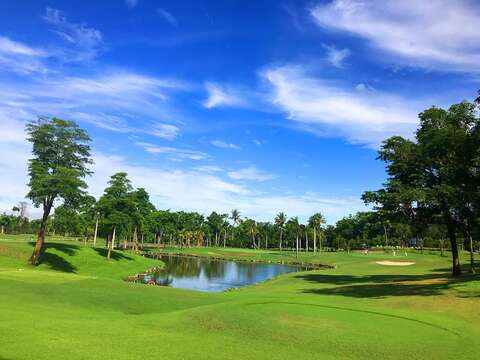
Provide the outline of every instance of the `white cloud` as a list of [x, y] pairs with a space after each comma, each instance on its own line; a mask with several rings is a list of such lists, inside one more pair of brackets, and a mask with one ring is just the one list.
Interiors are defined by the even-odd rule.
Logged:
[[311, 13], [318, 25], [324, 28], [343, 31], [365, 39], [377, 48], [390, 54], [393, 58], [409, 65], [430, 68], [438, 68], [444, 70], [457, 70], [478, 71], [480, 60], [480, 33], [477, 28], [480, 21], [480, 8], [475, 1], [463, 0], [441, 0], [429, 1], [407, 0], [374, 0], [366, 1], [344, 0], [335, 0], [328, 3], [317, 5], [311, 9]]
[[228, 106], [239, 106], [244, 104], [244, 100], [242, 98], [240, 94], [233, 90], [222, 87], [220, 85], [209, 82], [205, 86], [208, 93], [208, 98], [203, 102], [203, 106], [209, 109], [217, 107]]
[[326, 56], [326, 60], [333, 66], [339, 68], [343, 68], [345, 58], [346, 59], [351, 54], [349, 49], [345, 48], [346, 49], [338, 49], [334, 46], [324, 45], [324, 49], [325, 48], [327, 52]]
[[161, 138], [168, 140], [174, 140], [179, 134], [180, 130], [177, 126], [169, 124], [157, 124], [152, 127], [150, 134], [154, 135]]
[[47, 7], [45, 16], [43, 16], [43, 19], [54, 27], [54, 32], [61, 37], [64, 41], [72, 46], [75, 50], [71, 51], [64, 50], [63, 58], [67, 61], [83, 62], [92, 60], [97, 56], [101, 49], [102, 45], [102, 33], [98, 30], [83, 24], [72, 23], [68, 21], [64, 13], [57, 9]]
[[4, 70], [12, 70], [20, 74], [39, 73], [46, 73], [47, 70], [42, 61], [42, 60], [46, 55], [44, 51], [13, 40], [7, 37], [0, 36], [0, 64]]
[[125, 2], [126, 6], [130, 9], [132, 9], [138, 5], [138, 0], [125, 0]]
[[206, 153], [198, 151], [186, 149], [180, 149], [172, 147], [160, 146], [153, 144], [145, 142], [136, 142], [135, 144], [143, 148], [147, 152], [154, 154], [165, 154], [169, 156], [173, 160], [179, 161], [186, 160], [203, 160], [209, 157]]
[[220, 167], [215, 165], [205, 165], [201, 166], [195, 167], [195, 170], [202, 172], [208, 172], [206, 173], [217, 172], [221, 172], [225, 171]]
[[235, 180], [243, 180], [260, 181], [264, 181], [273, 179], [277, 177], [275, 174], [272, 174], [261, 171], [256, 168], [252, 166], [253, 167], [249, 167], [233, 171], [229, 171], [228, 174], [229, 177]]
[[[296, 194], [271, 194], [257, 193], [254, 189], [227, 181], [213, 173], [222, 173], [223, 169], [214, 165], [205, 165], [183, 170], [133, 164], [124, 157], [103, 153], [95, 152], [93, 156], [94, 164], [92, 168], [94, 175], [87, 178], [90, 193], [98, 198], [103, 192], [109, 178], [112, 174], [122, 171], [127, 172], [135, 187], [144, 187], [150, 193], [152, 201], [159, 208], [176, 210], [197, 211], [206, 215], [213, 211], [228, 212], [234, 208], [238, 208], [244, 216], [253, 217], [259, 220], [272, 220], [278, 211], [284, 211], [290, 216], [299, 216], [303, 222], [314, 212], [321, 211], [331, 224], [346, 214], [366, 209], [358, 198], [346, 197], [342, 198], [328, 197], [313, 193]], [[19, 113], [5, 113], [0, 110], [0, 174], [0, 212], [9, 210], [19, 201], [23, 200], [27, 190], [27, 160], [30, 156], [30, 145], [25, 141], [24, 122], [13, 118], [24, 116]], [[39, 217], [42, 211], [31, 208], [28, 213], [33, 217]]]
[[399, 135], [410, 137], [418, 122], [417, 115], [419, 111], [432, 104], [407, 100], [395, 95], [378, 91], [373, 93], [369, 91], [359, 91], [354, 88], [310, 75], [300, 66], [284, 66], [271, 68], [265, 71], [263, 75], [271, 87], [270, 99], [274, 105], [286, 112], [289, 118], [306, 129], [319, 134], [338, 135], [345, 137], [351, 142], [365, 144], [375, 147], [388, 136]]
[[212, 145], [220, 148], [229, 149], [239, 150], [240, 148], [240, 147], [232, 143], [228, 143], [224, 141], [220, 140], [216, 139], [218, 140], [213, 140], [210, 142]]
[[[186, 86], [173, 80], [165, 79], [129, 72], [116, 70], [117, 71], [106, 71], [99, 76], [79, 77], [73, 77], [57, 75], [46, 78], [36, 78], [27, 83], [0, 84], [0, 107], [7, 109], [23, 109], [34, 116], [39, 115], [56, 116], [93, 124], [97, 127], [123, 133], [133, 133], [148, 134], [165, 139], [171, 140], [177, 137], [180, 131], [179, 127], [166, 122], [176, 122], [177, 116], [176, 110], [169, 103], [171, 92], [187, 90]], [[135, 122], [135, 126], [129, 125]]]
[[110, 176], [114, 173], [120, 171], [126, 171], [135, 187], [144, 187], [149, 193], [154, 204], [159, 208], [176, 210], [197, 211], [206, 215], [213, 211], [228, 212], [232, 209], [237, 208], [241, 211], [242, 215], [255, 218], [260, 221], [272, 220], [278, 211], [285, 211], [288, 216], [299, 216], [302, 221], [306, 221], [312, 213], [319, 211], [325, 214], [329, 223], [333, 223], [347, 214], [366, 209], [359, 198], [346, 197], [342, 198], [324, 196], [314, 193], [307, 193], [295, 195], [281, 194], [276, 195], [260, 194], [245, 186], [236, 184], [226, 181], [215, 175], [194, 169], [190, 170], [175, 170], [137, 165], [131, 164], [124, 158], [98, 152], [95, 156], [94, 176], [89, 179], [90, 191], [96, 196], [101, 195]]
[[166, 21], [171, 25], [176, 27], [177, 25], [178, 27], [178, 21], [174, 15], [166, 10], [161, 8], [158, 8], [157, 11], [158, 14]]

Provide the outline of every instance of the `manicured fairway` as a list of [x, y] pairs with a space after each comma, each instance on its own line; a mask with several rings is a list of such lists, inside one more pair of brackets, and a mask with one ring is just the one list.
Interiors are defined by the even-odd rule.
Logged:
[[[377, 265], [376, 261], [406, 259], [385, 254], [329, 253], [318, 255], [315, 261], [337, 265], [336, 269], [292, 273], [258, 285], [217, 294], [127, 283], [120, 280], [125, 276], [159, 264], [155, 261], [134, 256], [126, 252], [117, 252], [114, 260], [107, 262], [103, 251], [86, 247], [80, 242], [60, 240], [51, 243], [45, 263], [35, 270], [24, 264], [32, 248], [26, 237], [0, 237], [0, 359], [324, 359], [478, 359], [480, 352], [480, 278], [467, 276], [454, 281], [448, 277], [449, 259], [436, 255], [409, 254], [407, 259], [415, 265], [400, 267]], [[239, 249], [196, 249], [188, 251], [221, 254], [227, 251], [231, 257], [240, 256], [274, 260], [291, 254]], [[310, 261], [311, 255], [301, 255], [305, 261]]]

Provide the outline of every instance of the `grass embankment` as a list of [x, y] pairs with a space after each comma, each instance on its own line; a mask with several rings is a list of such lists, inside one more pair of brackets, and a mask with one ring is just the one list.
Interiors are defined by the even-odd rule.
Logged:
[[[120, 252], [117, 259], [107, 262], [102, 253], [78, 243], [67, 241], [57, 242], [46, 251], [61, 258], [33, 269], [24, 264], [32, 248], [25, 237], [4, 239], [0, 238], [0, 359], [156, 359], [160, 358], [205, 359], [403, 359], [477, 359], [480, 352], [480, 316], [478, 312], [480, 301], [480, 282], [478, 277], [466, 276], [453, 280], [448, 276], [449, 259], [434, 255], [409, 254], [408, 259], [416, 264], [405, 267], [380, 266], [375, 261], [402, 259], [385, 254], [325, 253], [318, 255], [318, 262], [336, 264], [339, 268], [289, 274], [258, 285], [218, 294], [126, 283], [119, 280], [127, 273], [139, 272], [157, 262]], [[202, 249], [194, 251], [230, 252], [248, 254], [255, 251]], [[289, 256], [272, 252], [271, 256]], [[255, 256], [268, 256], [259, 251]]]

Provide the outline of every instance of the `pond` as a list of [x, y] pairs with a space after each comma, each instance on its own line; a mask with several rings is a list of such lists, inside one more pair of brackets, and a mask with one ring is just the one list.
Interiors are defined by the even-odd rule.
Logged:
[[135, 280], [145, 283], [170, 286], [176, 288], [182, 288], [212, 292], [220, 292], [228, 289], [241, 287], [262, 282], [282, 274], [306, 270], [306, 268], [282, 264], [258, 263], [246, 262], [226, 261], [213, 259], [172, 255], [163, 255], [158, 258], [165, 263], [164, 269], [159, 269], [138, 276]]

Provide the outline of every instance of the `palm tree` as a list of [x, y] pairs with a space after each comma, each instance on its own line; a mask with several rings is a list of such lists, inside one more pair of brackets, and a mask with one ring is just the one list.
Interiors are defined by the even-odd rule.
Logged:
[[230, 218], [232, 221], [234, 226], [232, 228], [232, 245], [233, 247], [234, 237], [234, 232], [235, 226], [236, 226], [240, 223], [241, 219], [241, 214], [239, 210], [237, 209], [233, 209], [231, 212]]
[[[326, 223], [324, 216], [319, 212], [314, 214], [309, 218], [309, 225], [313, 228], [314, 232], [314, 238], [313, 242], [314, 246], [314, 255], [316, 252], [316, 233], [317, 229], [321, 230], [321, 225], [325, 223]], [[321, 252], [322, 248], [322, 242], [320, 237], [320, 247], [319, 251]]]
[[282, 251], [282, 242], [283, 228], [287, 219], [287, 217], [285, 213], [281, 212], [277, 214], [275, 218], [275, 223], [280, 229], [280, 241], [279, 243], [280, 247], [280, 251]]

